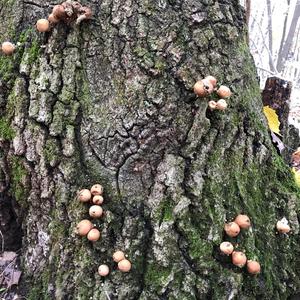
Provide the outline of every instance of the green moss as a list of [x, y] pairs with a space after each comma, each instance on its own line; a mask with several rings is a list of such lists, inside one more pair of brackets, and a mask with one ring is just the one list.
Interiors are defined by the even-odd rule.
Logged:
[[0, 120], [0, 138], [3, 139], [7, 140], [11, 140], [15, 137], [15, 133], [13, 129], [11, 127], [9, 123], [6, 118], [1, 117]]
[[172, 200], [170, 199], [165, 199], [167, 200], [163, 201], [159, 208], [159, 210], [160, 218], [164, 221], [169, 221], [173, 220], [173, 209]]
[[28, 51], [29, 55], [28, 59], [28, 63], [31, 65], [35, 62], [38, 57], [40, 53], [40, 46], [38, 41], [37, 40], [33, 40], [31, 44], [31, 46]]
[[24, 166], [23, 161], [22, 159], [16, 156], [13, 156], [10, 161], [11, 165], [11, 183], [10, 190], [13, 196], [16, 200], [22, 207], [27, 206], [27, 202], [26, 201], [28, 194], [28, 187], [25, 182], [27, 177], [28, 173]]
[[163, 286], [163, 282], [165, 281], [172, 271], [172, 269], [163, 267], [154, 263], [150, 263], [147, 267], [146, 269], [145, 278], [145, 285], [149, 286], [153, 286], [155, 290], [156, 289], [162, 286]]
[[43, 150], [43, 153], [45, 157], [46, 162], [53, 166], [54, 165], [60, 160], [59, 155], [60, 154], [57, 143], [54, 139], [48, 139]]

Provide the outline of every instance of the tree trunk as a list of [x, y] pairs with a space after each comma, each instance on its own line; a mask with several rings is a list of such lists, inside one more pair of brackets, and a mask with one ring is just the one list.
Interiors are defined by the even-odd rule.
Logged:
[[[262, 299], [284, 299], [300, 290], [299, 248], [299, 194], [290, 172], [272, 145], [262, 111], [262, 103], [254, 65], [246, 41], [245, 18], [237, 0], [198, 0], [82, 1], [93, 9], [94, 19], [71, 27], [59, 23], [50, 33], [38, 34], [34, 28], [35, 21], [49, 14], [54, 3], [40, 0], [29, 1], [1, 0], [1, 38], [20, 43], [13, 57], [1, 57], [1, 124], [1, 170], [2, 198], [11, 203], [10, 212], [22, 227], [22, 257], [23, 281], [27, 299]], [[246, 213], [252, 219], [252, 228], [231, 241], [251, 259], [260, 260], [262, 273], [254, 277], [230, 263], [230, 258], [219, 255], [218, 245], [227, 238], [223, 231], [224, 223], [233, 219], [238, 213]], [[94, 244], [76, 235], [74, 229], [80, 220], [88, 217], [88, 207], [76, 199], [77, 191], [98, 182], [104, 185], [105, 217], [94, 222], [101, 231], [101, 239]], [[221, 84], [229, 85], [233, 92], [227, 112], [207, 111], [207, 99], [198, 99], [192, 91], [193, 83], [209, 74], [216, 76]], [[112, 262], [112, 254], [117, 248], [125, 251], [133, 266], [129, 273], [121, 273]], [[290, 221], [292, 233], [288, 235], [276, 234], [275, 225], [283, 216]], [[100, 278], [96, 268], [102, 263], [106, 263], [113, 269], [108, 277]], [[9, 225], [3, 229], [9, 241]]]

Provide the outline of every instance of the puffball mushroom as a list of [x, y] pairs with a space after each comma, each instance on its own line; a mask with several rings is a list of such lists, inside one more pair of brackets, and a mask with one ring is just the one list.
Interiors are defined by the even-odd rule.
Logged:
[[84, 189], [80, 191], [78, 195], [78, 197], [79, 201], [83, 202], [87, 202], [90, 201], [90, 200], [92, 196], [90, 190], [86, 189]]
[[102, 207], [97, 205], [94, 205], [90, 207], [89, 211], [89, 215], [94, 218], [98, 218], [102, 216], [103, 212], [103, 211]]
[[251, 223], [249, 217], [246, 215], [241, 214], [239, 215], [235, 218], [234, 222], [238, 224], [240, 228], [247, 229], [251, 226]]
[[228, 105], [226, 101], [227, 100], [221, 99], [217, 101], [216, 105], [216, 109], [224, 111], [222, 110], [225, 110], [228, 106]]
[[93, 228], [93, 224], [88, 220], [85, 220], [87, 219], [81, 221], [77, 224], [76, 229], [76, 231], [80, 236], [84, 236], [88, 234], [91, 229]]
[[288, 221], [285, 217], [283, 218], [277, 222], [276, 227], [279, 233], [287, 233], [291, 231], [291, 229], [288, 223]]
[[212, 110], [216, 109], [217, 103], [214, 101], [212, 100], [208, 102], [208, 107]]
[[13, 43], [6, 41], [7, 42], [3, 42], [1, 47], [2, 51], [5, 55], [12, 55], [15, 50], [15, 45]]
[[237, 251], [233, 251], [232, 256], [232, 263], [237, 266], [241, 268], [242, 267], [246, 264], [247, 260], [246, 256], [243, 252]]
[[232, 254], [232, 253], [234, 249], [233, 245], [229, 242], [222, 242], [220, 245], [220, 249], [222, 253], [228, 255]]
[[229, 88], [227, 86], [221, 85], [217, 91], [217, 95], [218, 94], [220, 98], [226, 98], [230, 97], [232, 93], [231, 92]]
[[194, 93], [201, 97], [204, 97], [211, 93], [213, 90], [213, 86], [210, 81], [206, 80], [199, 80], [201, 81], [197, 81], [194, 86]]
[[231, 223], [227, 223], [224, 225], [224, 229], [227, 235], [231, 237], [235, 237], [240, 233], [240, 229], [239, 225], [234, 222], [229, 222]]
[[90, 192], [91, 190], [91, 194], [94, 195], [102, 195], [103, 193], [103, 189], [102, 185], [98, 184], [96, 184], [92, 186]]
[[247, 263], [247, 269], [250, 274], [259, 274], [261, 270], [261, 268], [259, 262], [250, 260], [248, 260]]
[[39, 32], [45, 32], [49, 31], [50, 25], [48, 20], [46, 19], [39, 19], [36, 24], [36, 27]]
[[129, 272], [131, 268], [131, 264], [129, 260], [125, 259], [124, 259], [118, 262], [118, 269], [122, 272]]
[[48, 20], [50, 23], [51, 24], [55, 24], [59, 23], [59, 19], [57, 19], [53, 13], [48, 16]]
[[125, 259], [125, 257], [124, 252], [123, 252], [119, 250], [117, 251], [113, 254], [113, 259], [115, 262], [119, 262]]
[[105, 277], [103, 276], [107, 276], [109, 273], [109, 267], [107, 265], [103, 264], [104, 265], [100, 265], [98, 268], [98, 271], [99, 275]]
[[63, 5], [56, 5], [53, 7], [52, 14], [56, 17], [54, 18], [61, 19], [65, 18], [66, 14], [65, 13], [65, 9]]
[[210, 83], [214, 86], [212, 87], [216, 87], [217, 81], [218, 80], [214, 77], [209, 75], [210, 76], [206, 76], [205, 79], [206, 80], [210, 81]]
[[94, 228], [90, 230], [87, 235], [87, 239], [93, 242], [95, 242], [99, 240], [100, 236], [100, 231], [98, 229]]
[[102, 196], [100, 195], [95, 195], [92, 200], [93, 204], [100, 205], [102, 204], [104, 200]]

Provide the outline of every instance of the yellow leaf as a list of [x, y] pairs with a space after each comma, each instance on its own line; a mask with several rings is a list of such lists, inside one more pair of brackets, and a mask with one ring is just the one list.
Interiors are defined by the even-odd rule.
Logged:
[[268, 121], [268, 124], [271, 131], [279, 135], [280, 135], [280, 128], [279, 130], [280, 123], [278, 117], [278, 116], [275, 111], [275, 110], [268, 106], [264, 106], [263, 109], [265, 115]]
[[296, 171], [295, 167], [294, 169], [293, 167], [292, 170], [296, 184], [299, 188], [300, 186], [300, 171]]

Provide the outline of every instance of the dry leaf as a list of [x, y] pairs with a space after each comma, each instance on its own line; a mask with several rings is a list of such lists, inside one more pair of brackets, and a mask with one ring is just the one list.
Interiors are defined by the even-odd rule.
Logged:
[[280, 130], [279, 128], [280, 124], [277, 113], [276, 114], [275, 110], [268, 106], [264, 106], [263, 109], [265, 115], [268, 121], [268, 124], [271, 131], [279, 135], [280, 135]]
[[292, 173], [293, 171], [295, 181], [297, 186], [300, 187], [300, 171], [298, 171], [294, 168], [292, 168]]

